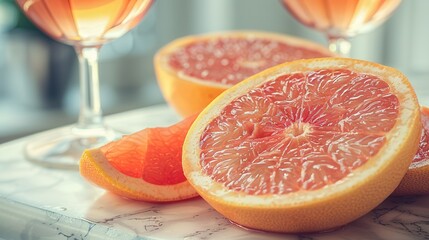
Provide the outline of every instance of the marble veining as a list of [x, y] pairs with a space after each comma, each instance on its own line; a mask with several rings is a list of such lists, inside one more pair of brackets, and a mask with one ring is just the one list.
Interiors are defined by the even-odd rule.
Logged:
[[[196, 198], [175, 203], [165, 204], [146, 203], [124, 199], [92, 185], [83, 179], [77, 171], [68, 171], [42, 168], [25, 160], [21, 152], [25, 142], [31, 140], [31, 136], [26, 138], [0, 145], [0, 238], [9, 239], [174, 239], [194, 240], [199, 239], [262, 239], [311, 240], [380, 239], [399, 240], [429, 239], [429, 196], [391, 197], [367, 215], [350, 224], [334, 230], [322, 233], [300, 234], [283, 234], [262, 232], [243, 228], [232, 223], [214, 210], [200, 198]], [[111, 125], [123, 131], [133, 132], [146, 127], [167, 125], [179, 119], [165, 105], [153, 108], [143, 109], [112, 116], [107, 118]]]

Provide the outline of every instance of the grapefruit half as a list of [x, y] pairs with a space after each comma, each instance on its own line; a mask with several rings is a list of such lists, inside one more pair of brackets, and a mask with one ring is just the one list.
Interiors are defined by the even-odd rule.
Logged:
[[305, 40], [294, 37], [272, 33], [248, 31], [238, 31], [236, 32], [224, 32], [201, 35], [193, 35], [178, 39], [168, 44], [157, 52], [154, 59], [155, 70], [160, 89], [166, 101], [182, 116], [188, 116], [200, 112], [217, 96], [226, 89], [250, 76], [268, 68], [285, 62], [299, 59], [334, 56], [331, 52], [321, 45]]
[[405, 174], [418, 148], [421, 130], [419, 105], [413, 89], [405, 76], [395, 69], [365, 61], [337, 58], [322, 58], [295, 61], [271, 68], [253, 76], [225, 91], [204, 109], [188, 131], [183, 147], [183, 167], [185, 175], [200, 195], [215, 209], [233, 222], [248, 228], [279, 232], [309, 232], [327, 230], [349, 223], [369, 212], [393, 192]]
[[418, 151], [413, 160], [406, 174], [402, 180], [400, 184], [393, 194], [398, 195], [418, 195], [429, 194], [429, 108], [422, 105], [421, 110], [421, 119], [423, 127]]

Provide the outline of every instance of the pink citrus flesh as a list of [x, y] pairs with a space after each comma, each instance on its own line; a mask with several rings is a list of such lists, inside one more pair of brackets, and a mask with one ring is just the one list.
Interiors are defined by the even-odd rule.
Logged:
[[146, 128], [140, 131], [124, 137], [118, 141], [112, 142], [100, 148], [101, 152], [113, 167], [121, 173], [134, 178], [140, 178], [150, 183], [160, 185], [170, 185], [186, 181], [181, 164], [182, 147], [187, 131], [194, 120], [196, 116], [192, 116], [174, 125], [167, 127]]
[[296, 46], [274, 38], [254, 37], [230, 37], [226, 36], [216, 38], [191, 42], [169, 56], [169, 65], [175, 70], [186, 76], [200, 80], [214, 82], [229, 85], [233, 85], [261, 71], [273, 66], [283, 63], [299, 59], [314, 58], [332, 56], [331, 53], [307, 46]]
[[413, 161], [413, 163], [417, 164], [423, 161], [429, 161], [429, 108], [427, 107], [422, 107], [421, 115], [422, 125], [423, 127], [422, 134], [420, 142], [419, 149]]
[[201, 136], [201, 163], [203, 171], [217, 182], [222, 183], [231, 190], [242, 191], [252, 195], [275, 194], [285, 194], [300, 191], [316, 190], [339, 181], [364, 164], [379, 151], [386, 141], [386, 135], [397, 122], [399, 102], [398, 98], [391, 93], [389, 85], [380, 78], [367, 74], [358, 73], [345, 69], [322, 69], [305, 74], [301, 73], [281, 75], [251, 90], [246, 94], [235, 99], [223, 109], [219, 115], [211, 121]]

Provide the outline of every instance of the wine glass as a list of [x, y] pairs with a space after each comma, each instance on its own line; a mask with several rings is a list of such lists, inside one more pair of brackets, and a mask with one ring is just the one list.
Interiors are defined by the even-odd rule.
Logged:
[[76, 169], [81, 155], [84, 149], [100, 146], [122, 135], [122, 134], [104, 125], [100, 101], [98, 66], [98, 51], [104, 43], [122, 36], [138, 24], [152, 4], [154, 0], [15, 0], [27, 17], [34, 22], [36, 26], [54, 39], [73, 46], [79, 59], [80, 79], [80, 111], [77, 123], [73, 127], [49, 132], [43, 136], [27, 144], [24, 151], [27, 158], [31, 161], [48, 167]]
[[325, 33], [328, 39], [328, 46], [331, 51], [345, 57], [349, 57], [351, 46], [349, 38], [361, 33], [368, 31], [383, 23], [399, 5], [402, 0], [282, 0], [283, 4], [292, 15], [296, 19], [301, 23], [309, 27]]

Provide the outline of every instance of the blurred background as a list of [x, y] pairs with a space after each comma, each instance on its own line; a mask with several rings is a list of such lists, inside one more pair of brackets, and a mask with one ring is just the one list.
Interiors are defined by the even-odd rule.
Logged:
[[[104, 46], [100, 53], [100, 68], [102, 108], [105, 115], [165, 103], [159, 90], [154, 73], [152, 59], [158, 49], [172, 40], [186, 35], [228, 30], [256, 30], [283, 33], [309, 39], [326, 45], [326, 40], [322, 34], [298, 24], [283, 7], [279, 0], [157, 0], [139, 26], [121, 38]], [[13, 0], [0, 0], [0, 143], [33, 133], [76, 122], [79, 108], [78, 68], [76, 56], [72, 48], [52, 40], [36, 29], [21, 13]], [[421, 103], [429, 106], [429, 13], [429, 0], [403, 0], [398, 9], [384, 25], [352, 39], [352, 57], [377, 62], [397, 68], [409, 77], [416, 90]]]

